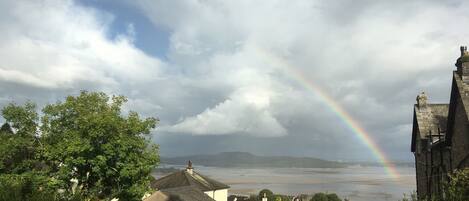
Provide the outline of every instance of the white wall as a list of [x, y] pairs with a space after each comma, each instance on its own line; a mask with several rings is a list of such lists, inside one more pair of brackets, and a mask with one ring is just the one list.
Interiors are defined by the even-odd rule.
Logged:
[[221, 189], [219, 190], [213, 191], [209, 191], [203, 192], [212, 198], [217, 201], [227, 201], [228, 189]]

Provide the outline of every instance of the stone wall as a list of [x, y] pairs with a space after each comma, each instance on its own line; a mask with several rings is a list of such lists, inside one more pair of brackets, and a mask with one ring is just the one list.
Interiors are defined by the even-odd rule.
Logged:
[[416, 152], [415, 156], [416, 166], [416, 175], [417, 191], [419, 195], [427, 195], [427, 187], [426, 187], [428, 182], [427, 180], [427, 176], [426, 167], [427, 167], [426, 158], [425, 160], [426, 155], [425, 153], [421, 153], [417, 154]]
[[460, 97], [458, 97], [456, 108], [455, 117], [455, 121], [453, 125], [452, 146], [451, 145], [452, 155], [452, 167], [458, 168], [469, 167], [469, 164], [462, 162], [469, 153], [469, 123], [467, 120], [467, 116], [462, 101]]
[[417, 191], [420, 198], [428, 198], [434, 195], [440, 195], [443, 188], [443, 184], [447, 182], [448, 178], [448, 174], [451, 170], [450, 159], [451, 152], [444, 143], [440, 143], [440, 144], [432, 146], [431, 150], [424, 150], [419, 154], [415, 154], [416, 162]]

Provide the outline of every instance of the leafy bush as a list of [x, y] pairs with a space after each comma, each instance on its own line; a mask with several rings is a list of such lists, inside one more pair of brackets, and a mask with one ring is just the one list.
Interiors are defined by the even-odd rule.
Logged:
[[333, 193], [329, 194], [320, 192], [321, 193], [318, 193], [314, 194], [312, 198], [311, 197], [310, 201], [341, 201], [341, 200], [338, 196], [337, 194]]
[[274, 201], [275, 199], [274, 195], [272, 191], [268, 189], [264, 189], [260, 191], [257, 197], [257, 200], [261, 201], [264, 196], [264, 194], [265, 194], [268, 200], [269, 201]]
[[445, 192], [448, 201], [465, 201], [469, 200], [469, 168], [468, 168], [461, 170], [457, 170], [453, 173], [450, 176], [451, 179], [446, 188], [446, 192]]
[[55, 189], [54, 182], [49, 178], [40, 174], [31, 172], [32, 173], [16, 174], [4, 174], [0, 176], [0, 201], [21, 201], [25, 200], [32, 201], [42, 201], [59, 200], [60, 196]]
[[398, 201], [418, 201], [416, 192], [415, 191], [411, 193], [410, 192], [410, 197], [406, 197], [408, 196], [404, 193], [404, 198], [401, 200]]
[[329, 194], [327, 195], [328, 201], [341, 201], [341, 200], [338, 196], [337, 194], [333, 193], [331, 194]]
[[328, 199], [327, 194], [320, 192], [322, 193], [317, 193], [313, 195], [313, 197], [309, 200], [312, 201], [328, 201]]
[[431, 199], [422, 198], [418, 200], [416, 192], [412, 192], [408, 198], [404, 193], [404, 198], [399, 201], [469, 201], [469, 168], [466, 168], [462, 170], [457, 170], [450, 174], [450, 179], [449, 183], [445, 184], [443, 191], [443, 195], [433, 195]]

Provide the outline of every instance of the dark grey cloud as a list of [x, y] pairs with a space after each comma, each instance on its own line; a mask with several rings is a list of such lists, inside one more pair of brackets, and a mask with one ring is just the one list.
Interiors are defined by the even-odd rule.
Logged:
[[[229, 80], [232, 75], [225, 65], [240, 69], [248, 65], [250, 69], [258, 69], [262, 72], [268, 71], [267, 82], [274, 83], [266, 88], [281, 95], [270, 97], [269, 111], [288, 132], [289, 145], [302, 147], [303, 152], [316, 149], [311, 147], [321, 147], [329, 141], [332, 146], [339, 147], [338, 152], [345, 155], [347, 147], [363, 149], [354, 153], [366, 153], [364, 146], [339, 118], [335, 117], [325, 104], [314, 98], [315, 94], [302, 88], [291, 76], [283, 76], [285, 66], [299, 70], [342, 105], [368, 132], [375, 141], [392, 157], [402, 159], [411, 158], [408, 152], [412, 107], [416, 94], [423, 90], [432, 94], [432, 100], [443, 102], [448, 100], [451, 73], [459, 44], [464, 42], [464, 36], [469, 30], [457, 26], [468, 21], [468, 17], [463, 11], [469, 6], [461, 1], [342, 1], [338, 2], [322, 1], [299, 1], [295, 2], [273, 1], [258, 4], [242, 1], [234, 3], [181, 1], [171, 2], [160, 2], [140, 1], [141, 8], [156, 25], [163, 25], [172, 31], [173, 47], [169, 53], [176, 62], [188, 61], [191, 72], [202, 72], [215, 79], [223, 77]], [[264, 49], [270, 56], [282, 58], [284, 64], [274, 64], [270, 61], [263, 60], [263, 56], [250, 51], [252, 47]], [[197, 118], [215, 110], [220, 101], [193, 117]], [[276, 149], [272, 146], [261, 152], [274, 152], [278, 149], [289, 153], [289, 149], [280, 146]], [[232, 91], [245, 86], [246, 81], [239, 79], [240, 85], [233, 85]], [[308, 149], [292, 139], [297, 138], [312, 146]], [[268, 139], [278, 142], [285, 142], [284, 137]], [[232, 65], [240, 54], [242, 62]], [[219, 54], [223, 55], [222, 62], [215, 63], [211, 61], [220, 59]], [[257, 63], [251, 61], [253, 54], [256, 59]], [[356, 154], [367, 158], [366, 154]], [[203, 80], [193, 76], [196, 81]], [[294, 91], [289, 93], [284, 90]]]

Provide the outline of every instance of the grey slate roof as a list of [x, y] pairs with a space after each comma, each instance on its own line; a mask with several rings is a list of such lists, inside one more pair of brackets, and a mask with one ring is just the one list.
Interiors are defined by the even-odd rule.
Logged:
[[152, 182], [151, 187], [157, 191], [149, 197], [144, 200], [147, 201], [215, 201], [210, 197], [203, 192], [207, 191], [211, 191], [230, 188], [227, 185], [209, 178], [198, 173], [193, 170], [191, 174], [185, 170], [182, 170], [168, 175]]
[[469, 118], [469, 85], [463, 82], [461, 78], [457, 73], [456, 70], [453, 74], [453, 78], [456, 84], [458, 92], [459, 93], [463, 103], [467, 118], [468, 116]]
[[214, 199], [213, 199], [203, 192], [196, 188], [191, 186], [187, 186], [183, 187], [179, 187], [166, 189], [158, 191], [154, 193], [149, 197], [144, 200], [146, 201], [214, 201]]
[[187, 186], [183, 187], [172, 188], [161, 190], [164, 193], [170, 195], [170, 197], [173, 197], [178, 198], [182, 201], [214, 201], [214, 199], [213, 199], [203, 192], [196, 188], [191, 186]]
[[469, 84], [465, 83], [461, 78], [461, 76], [456, 72], [458, 71], [454, 71], [453, 74], [453, 80], [451, 93], [450, 104], [448, 120], [448, 134], [450, 134], [446, 136], [446, 141], [450, 144], [452, 143], [451, 138], [452, 138], [451, 134], [453, 133], [452, 128], [452, 126], [451, 126], [455, 119], [456, 107], [457, 103], [459, 99], [462, 101], [463, 108], [465, 113], [466, 113], [466, 121], [469, 121]]
[[[415, 152], [415, 145], [417, 136], [421, 139], [427, 139], [429, 134], [435, 135], [438, 134], [438, 128], [443, 134], [446, 130], [447, 126], [447, 121], [449, 106], [449, 104], [426, 104], [426, 107], [419, 108], [417, 104], [414, 107], [414, 128], [412, 132], [412, 141], [411, 150]], [[420, 136], [417, 135], [417, 131], [419, 132]]]
[[436, 134], [438, 133], [438, 129], [439, 127], [442, 131], [446, 130], [447, 119], [449, 104], [427, 104], [427, 108], [423, 109], [419, 109], [417, 105], [415, 105], [416, 117], [421, 137], [422, 138], [426, 138], [429, 133]]
[[151, 183], [151, 187], [154, 189], [164, 190], [165, 189], [182, 187], [189, 186], [193, 187], [202, 191], [210, 191], [229, 188], [229, 186], [220, 182], [214, 180], [207, 177], [196, 172], [195, 171], [191, 174], [184, 170], [176, 172], [156, 180]]

